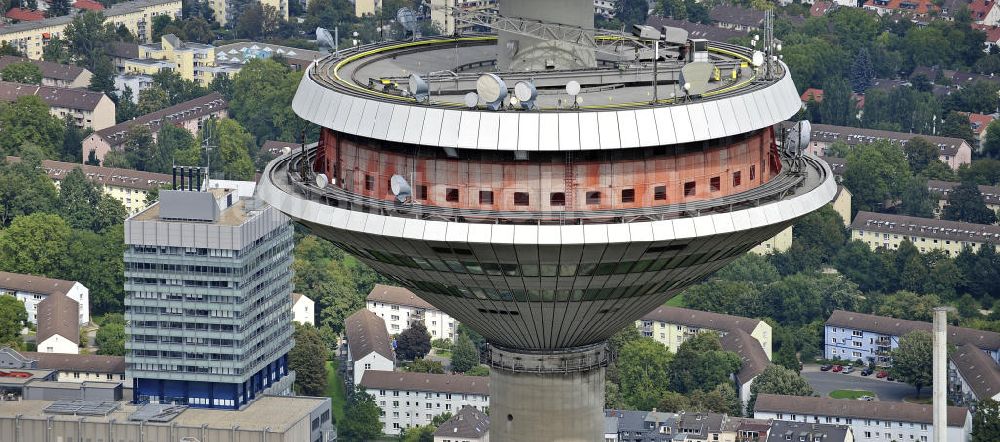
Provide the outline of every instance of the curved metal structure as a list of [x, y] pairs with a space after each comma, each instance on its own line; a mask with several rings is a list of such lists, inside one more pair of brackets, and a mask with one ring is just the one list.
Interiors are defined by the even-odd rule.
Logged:
[[[472, 89], [479, 70], [492, 67], [497, 48], [492, 37], [477, 36], [390, 43], [362, 48], [315, 62], [303, 79], [292, 105], [298, 115], [323, 127], [320, 143], [274, 160], [257, 185], [261, 198], [483, 335], [491, 343], [491, 439], [501, 441], [546, 440], [601, 440], [606, 338], [834, 197], [836, 189], [829, 167], [814, 158], [785, 158], [778, 152], [773, 125], [794, 115], [800, 103], [789, 73], [779, 63], [776, 79], [763, 81], [749, 64], [750, 50], [712, 42], [704, 55], [720, 70], [702, 95], [687, 95], [679, 82], [683, 60], [660, 61], [656, 101], [651, 93], [652, 65], [623, 65], [597, 57], [597, 67], [558, 71], [494, 72], [510, 86], [529, 78], [538, 89], [536, 108], [505, 104], [494, 112], [457, 104]], [[405, 79], [414, 72], [429, 83], [429, 97], [419, 101], [403, 92]], [[393, 177], [405, 178], [413, 193], [402, 201], [390, 189]], [[563, 86], [570, 78], [582, 85], [581, 99], [567, 97]], [[329, 185], [317, 186], [318, 173], [330, 178]]]

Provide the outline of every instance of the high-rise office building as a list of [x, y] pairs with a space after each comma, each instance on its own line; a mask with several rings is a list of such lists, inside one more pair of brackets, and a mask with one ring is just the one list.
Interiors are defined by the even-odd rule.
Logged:
[[159, 191], [159, 202], [125, 221], [126, 355], [127, 377], [132, 379], [134, 401], [184, 404], [195, 407], [237, 409], [264, 393], [290, 393], [294, 375], [287, 368], [287, 354], [293, 345], [290, 298], [293, 230], [287, 217], [264, 203], [251, 199], [240, 199], [235, 190], [219, 189], [202, 190], [202, 169], [187, 169], [186, 184], [182, 168], [179, 187], [175, 169], [174, 190]]

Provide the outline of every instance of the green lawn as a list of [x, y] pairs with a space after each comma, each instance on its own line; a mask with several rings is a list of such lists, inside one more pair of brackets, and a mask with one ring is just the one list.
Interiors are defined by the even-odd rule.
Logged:
[[685, 307], [684, 294], [679, 294], [666, 302], [665, 306], [676, 307]]
[[830, 393], [830, 397], [836, 399], [857, 399], [863, 396], [868, 396], [875, 397], [874, 393], [870, 391], [860, 390], [835, 390]]
[[340, 361], [327, 361], [327, 383], [326, 396], [330, 397], [332, 402], [331, 407], [337, 423], [343, 421], [346, 404], [346, 396], [344, 388], [344, 382], [341, 375], [337, 370]]

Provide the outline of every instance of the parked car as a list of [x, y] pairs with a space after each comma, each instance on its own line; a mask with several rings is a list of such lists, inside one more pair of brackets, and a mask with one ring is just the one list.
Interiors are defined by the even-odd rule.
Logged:
[[873, 401], [874, 399], [874, 397], [867, 395], [866, 395], [859, 397], [858, 400], [867, 401]]
[[832, 367], [832, 372], [840, 372], [842, 371], [844, 367], [840, 365], [836, 365]]
[[886, 371], [879, 371], [876, 377], [882, 379], [880, 378], [885, 378], [888, 376], [888, 372]]
[[854, 367], [852, 366], [847, 366], [843, 368], [842, 373], [845, 374], [849, 374], [853, 372], [854, 371]]
[[832, 369], [834, 365], [830, 364], [825, 364], [827, 365], [822, 365], [820, 368], [821, 371], [828, 371]]
[[885, 378], [889, 381], [896, 381], [896, 379], [891, 375], [890, 375]]
[[866, 368], [860, 372], [861, 376], [870, 376], [875, 371], [871, 368]]

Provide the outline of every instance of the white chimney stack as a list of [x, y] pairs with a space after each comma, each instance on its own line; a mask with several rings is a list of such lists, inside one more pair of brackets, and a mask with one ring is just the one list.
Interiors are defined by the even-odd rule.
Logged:
[[933, 412], [934, 442], [947, 442], [947, 436], [947, 309], [943, 307], [938, 307], [933, 309]]

